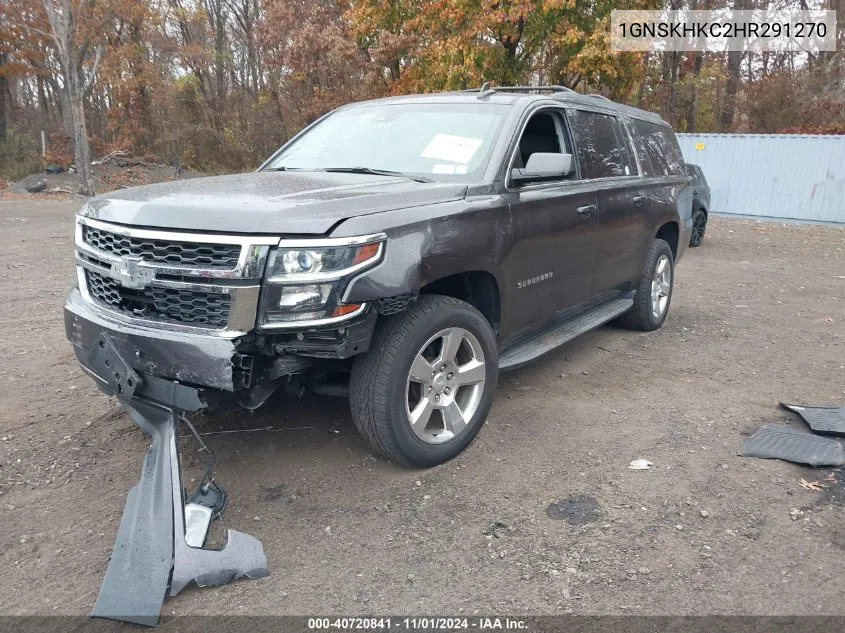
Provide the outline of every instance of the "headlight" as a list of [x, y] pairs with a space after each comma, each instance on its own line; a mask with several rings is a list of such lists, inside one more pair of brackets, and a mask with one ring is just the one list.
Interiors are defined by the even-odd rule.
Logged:
[[324, 284], [318, 285], [289, 286], [281, 286], [279, 305], [280, 308], [295, 310], [306, 308], [319, 308], [325, 305], [328, 300], [332, 288], [332, 284]]
[[339, 275], [345, 275], [366, 266], [380, 257], [383, 242], [373, 242], [357, 245], [316, 248], [300, 248], [284, 247], [284, 239], [280, 247], [271, 252], [268, 267], [268, 281], [284, 281], [299, 277], [310, 279], [325, 278], [335, 278]]
[[380, 234], [361, 238], [314, 240], [281, 240], [279, 246], [270, 252], [262, 291], [259, 327], [265, 329], [283, 328], [316, 321], [321, 323], [336, 321], [355, 314], [364, 308], [361, 304], [341, 304], [341, 297], [350, 279], [361, 271], [373, 267], [382, 260], [385, 235]]

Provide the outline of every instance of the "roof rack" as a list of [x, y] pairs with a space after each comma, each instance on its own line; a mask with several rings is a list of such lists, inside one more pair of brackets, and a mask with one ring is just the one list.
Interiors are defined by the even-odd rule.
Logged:
[[479, 92], [478, 98], [482, 99], [496, 92], [518, 92], [531, 93], [544, 92], [563, 93], [565, 92], [572, 93], [576, 92], [567, 87], [558, 85], [530, 86], [531, 85], [519, 86], [501, 86], [491, 87], [488, 82], [484, 82], [481, 88], [469, 89], [461, 91], [470, 93]]
[[606, 101], [611, 101], [611, 99], [610, 99], [604, 95], [603, 95], [596, 93], [591, 93], [586, 96], [588, 96], [602, 99]]

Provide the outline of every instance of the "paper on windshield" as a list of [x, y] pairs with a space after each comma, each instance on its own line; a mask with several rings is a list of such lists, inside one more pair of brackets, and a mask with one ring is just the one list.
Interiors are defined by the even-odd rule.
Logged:
[[431, 173], [436, 174], [446, 174], [450, 175], [463, 174], [467, 174], [468, 169], [467, 165], [463, 165], [450, 163], [437, 163], [432, 166]]
[[470, 161], [482, 144], [483, 140], [475, 138], [437, 133], [434, 137], [422, 152], [421, 157], [430, 159], [448, 161], [465, 165]]

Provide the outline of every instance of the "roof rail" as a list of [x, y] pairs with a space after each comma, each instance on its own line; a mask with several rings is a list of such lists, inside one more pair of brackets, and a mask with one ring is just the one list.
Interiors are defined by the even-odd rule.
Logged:
[[464, 90], [461, 92], [476, 92], [492, 94], [492, 92], [523, 92], [527, 93], [538, 92], [552, 92], [556, 93], [563, 92], [575, 92], [566, 86], [554, 85], [532, 86], [528, 85], [524, 86], [500, 86], [490, 87], [489, 82], [485, 82], [481, 89], [477, 88]]
[[603, 95], [595, 93], [591, 93], [586, 96], [588, 96], [602, 99], [606, 101], [610, 101], [612, 100]]

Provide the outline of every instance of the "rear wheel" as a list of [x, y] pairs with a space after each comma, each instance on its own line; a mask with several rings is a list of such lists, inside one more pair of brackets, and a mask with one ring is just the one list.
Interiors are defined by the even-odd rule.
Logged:
[[648, 254], [646, 265], [638, 285], [634, 303], [631, 309], [619, 318], [620, 324], [629, 328], [647, 331], [655, 330], [661, 327], [667, 315], [672, 296], [674, 273], [674, 261], [672, 251], [668, 243], [661, 239], [655, 239]]
[[376, 331], [369, 352], [356, 358], [350, 381], [350, 402], [354, 425], [377, 451], [393, 461], [409, 466], [433, 466], [453, 458], [469, 444], [483, 424], [490, 409], [498, 378], [498, 363], [496, 341], [490, 325], [480, 312], [465, 302], [446, 296], [424, 295], [408, 310], [384, 320]]
[[707, 222], [707, 216], [706, 212], [700, 209], [694, 214], [693, 219], [692, 231], [689, 245], [692, 247], [697, 247], [702, 244], [705, 235]]

